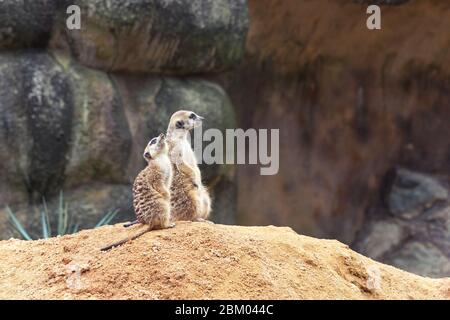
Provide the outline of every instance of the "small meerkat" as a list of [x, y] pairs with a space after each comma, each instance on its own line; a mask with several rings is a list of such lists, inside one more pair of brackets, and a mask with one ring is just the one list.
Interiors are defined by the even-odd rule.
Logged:
[[172, 166], [168, 154], [169, 149], [164, 134], [160, 134], [157, 138], [153, 138], [146, 147], [143, 156], [148, 164], [137, 176], [133, 185], [133, 204], [137, 220], [131, 224], [140, 223], [147, 226], [144, 230], [135, 235], [102, 248], [101, 250], [105, 251], [139, 237], [149, 231], [156, 229], [162, 229], [169, 228], [174, 226], [170, 218], [170, 188], [172, 180]]
[[171, 214], [174, 221], [180, 220], [203, 221], [208, 218], [211, 210], [211, 199], [208, 191], [202, 183], [201, 174], [197, 164], [197, 160], [191, 146], [188, 136], [189, 131], [201, 125], [204, 118], [191, 111], [180, 110], [176, 112], [171, 116], [167, 131], [167, 140], [169, 148], [169, 157], [173, 167], [173, 178], [171, 186]]

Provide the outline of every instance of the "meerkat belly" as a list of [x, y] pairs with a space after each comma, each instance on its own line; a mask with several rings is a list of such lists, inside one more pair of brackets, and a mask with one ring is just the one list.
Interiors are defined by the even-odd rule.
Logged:
[[193, 220], [197, 215], [200, 208], [198, 192], [190, 177], [186, 177], [174, 167], [174, 174], [171, 187], [171, 215], [173, 220]]
[[196, 186], [195, 192], [197, 193], [198, 200], [197, 204], [198, 208], [197, 211], [196, 218], [201, 218], [205, 219], [208, 218], [211, 208], [211, 202], [210, 198], [209, 193], [205, 187], [203, 186], [200, 169], [199, 169], [195, 155], [192, 149], [190, 147], [186, 152], [186, 156], [185, 158], [187, 163], [192, 167], [193, 171], [193, 175], [192, 179]]
[[171, 187], [171, 213], [173, 221], [180, 220], [194, 220], [205, 215], [206, 207], [203, 203], [201, 175], [193, 150], [187, 140], [176, 140], [170, 142], [170, 159], [173, 165], [173, 177]]

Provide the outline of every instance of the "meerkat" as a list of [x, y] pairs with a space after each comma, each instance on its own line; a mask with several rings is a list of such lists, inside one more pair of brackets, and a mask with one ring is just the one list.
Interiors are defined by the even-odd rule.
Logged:
[[176, 112], [171, 116], [167, 131], [167, 140], [169, 148], [169, 156], [173, 169], [173, 178], [171, 186], [171, 212], [173, 220], [205, 221], [209, 216], [211, 209], [211, 199], [208, 191], [202, 183], [201, 174], [197, 164], [197, 160], [191, 146], [188, 136], [189, 131], [201, 125], [204, 118], [191, 111], [180, 110]]
[[152, 138], [146, 147], [143, 156], [148, 164], [137, 176], [133, 185], [133, 204], [137, 220], [131, 224], [140, 223], [147, 226], [144, 230], [135, 235], [102, 248], [101, 250], [105, 251], [139, 237], [149, 231], [156, 229], [163, 229], [175, 226], [171, 221], [170, 214], [170, 188], [173, 176], [171, 163], [168, 154], [169, 148], [163, 133], [156, 138]]

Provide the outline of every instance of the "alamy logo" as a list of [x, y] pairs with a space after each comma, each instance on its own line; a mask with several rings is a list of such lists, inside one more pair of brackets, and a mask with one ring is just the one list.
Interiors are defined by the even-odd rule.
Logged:
[[367, 20], [366, 24], [368, 29], [371, 30], [377, 30], [381, 29], [381, 8], [377, 5], [370, 5], [367, 9], [367, 14], [371, 14], [370, 15]]
[[[69, 15], [66, 21], [66, 25], [69, 30], [81, 30], [81, 8], [77, 5], [71, 5], [67, 7], [66, 13]], [[371, 15], [367, 18], [366, 25], [369, 30], [381, 30], [381, 8], [377, 5], [371, 5], [367, 7], [366, 13]]]
[[67, 19], [66, 21], [66, 25], [69, 30], [80, 30], [81, 28], [81, 10], [79, 6], [75, 5], [71, 5], [67, 8], [66, 13], [70, 15]]
[[[258, 129], [248, 129], [244, 131], [243, 129], [225, 129], [225, 137], [221, 130], [214, 128], [209, 128], [204, 133], [201, 126], [193, 130], [193, 146], [195, 155], [199, 164], [203, 163], [208, 165], [215, 164], [240, 164], [261, 165], [260, 172], [261, 175], [274, 175], [278, 173], [279, 169], [279, 129]], [[204, 141], [209, 144], [203, 146]]]

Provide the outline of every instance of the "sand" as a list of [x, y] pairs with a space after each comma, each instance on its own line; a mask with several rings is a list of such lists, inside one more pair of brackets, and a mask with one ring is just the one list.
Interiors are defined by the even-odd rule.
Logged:
[[121, 224], [82, 231], [76, 234], [35, 241], [25, 241], [14, 239], [0, 242], [0, 299], [6, 299], [450, 299], [450, 278], [440, 279], [424, 278], [374, 261], [351, 250], [345, 245], [335, 240], [323, 240], [299, 235], [289, 228], [268, 226], [264, 227], [249, 227], [218, 225], [203, 223], [179, 222], [174, 229], [152, 231], [131, 242], [107, 252], [100, 252], [100, 247], [135, 233], [143, 227], [137, 226], [125, 230]]

